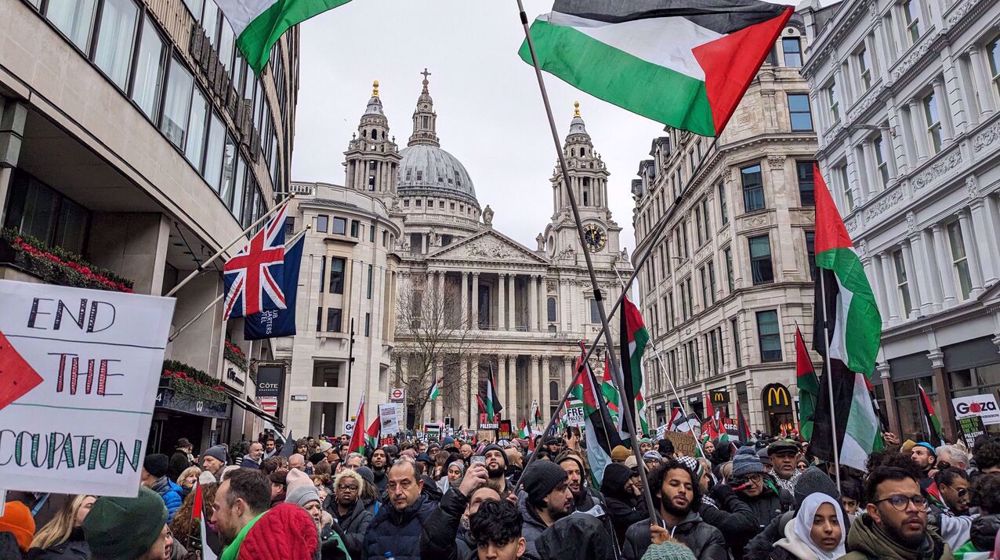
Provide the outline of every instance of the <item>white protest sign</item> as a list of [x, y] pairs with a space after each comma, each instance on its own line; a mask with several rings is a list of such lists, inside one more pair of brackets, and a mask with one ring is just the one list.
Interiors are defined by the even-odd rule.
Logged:
[[956, 398], [952, 399], [956, 420], [972, 416], [981, 416], [984, 425], [995, 425], [1000, 424], [1000, 412], [995, 395], [991, 393], [978, 394], [980, 395]]
[[381, 434], [383, 437], [399, 433], [399, 415], [397, 415], [397, 403], [383, 403], [378, 405], [381, 428]]
[[345, 421], [344, 426], [344, 432], [342, 433], [349, 435], [353, 435], [356, 423], [355, 421]]
[[572, 406], [566, 409], [566, 422], [567, 426], [576, 427], [583, 427], [585, 424], [585, 420], [583, 407]]
[[0, 399], [0, 485], [13, 490], [117, 496], [136, 496], [175, 299], [0, 280]]

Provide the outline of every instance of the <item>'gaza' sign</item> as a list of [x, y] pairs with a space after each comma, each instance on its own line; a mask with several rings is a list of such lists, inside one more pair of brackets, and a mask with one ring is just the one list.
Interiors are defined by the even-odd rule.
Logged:
[[990, 393], [971, 396], [955, 398], [952, 399], [956, 420], [972, 416], [978, 416], [982, 418], [984, 425], [993, 425], [1000, 424], [1000, 412], [995, 395]]
[[121, 496], [136, 496], [175, 299], [0, 280], [0, 399], [0, 487], [28, 491]]

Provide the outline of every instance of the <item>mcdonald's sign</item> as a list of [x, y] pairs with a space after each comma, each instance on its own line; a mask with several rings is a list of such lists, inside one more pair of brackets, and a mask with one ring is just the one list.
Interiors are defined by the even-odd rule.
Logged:
[[713, 405], [718, 404], [725, 404], [729, 403], [730, 399], [729, 392], [726, 390], [709, 390], [710, 399]]
[[791, 398], [787, 388], [783, 385], [779, 383], [766, 385], [762, 391], [762, 401], [765, 409], [771, 411], [786, 411], [791, 409]]

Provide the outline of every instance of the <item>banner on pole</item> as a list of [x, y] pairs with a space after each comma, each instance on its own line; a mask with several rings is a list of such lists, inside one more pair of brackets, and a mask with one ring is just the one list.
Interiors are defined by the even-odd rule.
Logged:
[[1000, 424], [1000, 410], [998, 407], [996, 396], [992, 393], [986, 393], [977, 395], [964, 397], [954, 398], [952, 400], [956, 421], [967, 417], [976, 416], [981, 417], [984, 425], [995, 425]]
[[167, 298], [0, 280], [0, 399], [0, 485], [12, 490], [116, 496], [136, 496], [175, 300]]
[[383, 403], [378, 405], [379, 416], [381, 425], [381, 432], [383, 436], [394, 435], [399, 432], [399, 419], [401, 415], [402, 403]]

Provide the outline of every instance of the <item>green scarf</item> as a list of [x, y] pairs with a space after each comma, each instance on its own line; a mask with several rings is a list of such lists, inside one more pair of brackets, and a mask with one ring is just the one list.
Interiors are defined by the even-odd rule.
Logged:
[[246, 526], [245, 524], [232, 543], [225, 548], [223, 552], [220, 560], [236, 560], [241, 546], [251, 528], [256, 524], [266, 511], [253, 518]]

